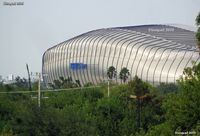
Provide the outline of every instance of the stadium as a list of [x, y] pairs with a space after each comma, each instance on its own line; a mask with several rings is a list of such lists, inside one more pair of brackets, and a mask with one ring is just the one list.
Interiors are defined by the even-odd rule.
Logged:
[[[79, 80], [82, 85], [89, 82], [96, 84], [108, 80], [107, 74], [107, 70], [110, 66], [114, 66], [119, 74], [121, 68], [126, 67], [130, 72], [129, 80], [133, 79], [136, 75], [144, 81], [146, 81], [156, 85], [162, 82], [165, 83], [175, 83], [176, 81], [183, 73], [184, 68], [192, 66], [192, 61], [196, 62], [200, 62], [199, 54], [195, 37], [195, 30], [185, 26], [179, 25], [141, 25], [137, 26], [117, 27], [100, 29], [91, 31], [85, 33], [63, 42], [51, 48], [47, 49], [43, 55], [42, 66], [43, 80], [44, 78], [45, 83], [52, 83], [55, 79], [59, 79], [59, 77], [72, 77], [73, 80]], [[121, 81], [118, 75], [115, 81], [120, 83]]]

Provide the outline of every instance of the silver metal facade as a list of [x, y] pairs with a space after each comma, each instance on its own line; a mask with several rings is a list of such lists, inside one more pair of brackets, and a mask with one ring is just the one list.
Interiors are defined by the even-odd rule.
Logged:
[[[143, 26], [124, 27], [101, 29], [88, 32], [61, 43], [47, 50], [43, 56], [42, 73], [48, 76], [43, 76], [46, 83], [50, 83], [62, 76], [66, 78], [71, 77], [75, 80], [80, 80], [81, 84], [89, 82], [96, 84], [105, 80], [107, 80], [107, 70], [109, 66], [114, 66], [119, 74], [121, 68], [125, 67], [129, 69], [131, 74], [129, 80], [133, 78], [136, 75], [143, 80], [156, 84], [161, 82], [170, 83], [174, 83], [182, 75], [184, 68], [192, 66], [192, 61], [200, 61], [199, 54], [196, 47], [195, 32], [176, 27], [164, 25], [147, 25]], [[120, 83], [119, 77], [115, 80]]]

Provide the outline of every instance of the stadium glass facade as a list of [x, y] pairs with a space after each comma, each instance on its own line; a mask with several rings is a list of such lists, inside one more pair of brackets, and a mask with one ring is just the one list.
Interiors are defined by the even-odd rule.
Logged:
[[[199, 62], [200, 60], [198, 51], [196, 46], [195, 33], [194, 31], [187, 28], [171, 25], [144, 25], [140, 26], [134, 26], [100, 29], [88, 32], [63, 42], [49, 49], [43, 54], [42, 71], [47, 76], [43, 76], [44, 81], [47, 83], [52, 83], [54, 79], [59, 79], [59, 77], [72, 77], [73, 80], [79, 80], [81, 84], [91, 82], [95, 84], [107, 80], [107, 71], [108, 67], [112, 66], [116, 67], [118, 74], [123, 67], [129, 68], [130, 73], [129, 81], [131, 79], [136, 75], [144, 81], [146, 81], [155, 84], [163, 82], [166, 83], [174, 83], [182, 75], [184, 68], [192, 66], [192, 61]], [[119, 76], [118, 75], [115, 81], [120, 82]]]

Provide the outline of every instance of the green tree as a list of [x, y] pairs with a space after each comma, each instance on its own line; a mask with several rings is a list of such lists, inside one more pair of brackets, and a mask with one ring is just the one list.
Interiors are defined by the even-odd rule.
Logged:
[[77, 87], [81, 85], [79, 80], [75, 80], [75, 81], [74, 83], [72, 77], [66, 77], [68, 78], [60, 77], [61, 84], [62, 84], [61, 88], [70, 88]]
[[158, 89], [160, 93], [165, 94], [176, 93], [178, 91], [178, 87], [177, 84], [171, 83], [161, 83], [157, 86], [157, 90]]
[[125, 83], [127, 80], [130, 74], [129, 70], [125, 67], [123, 67], [120, 72], [119, 75], [119, 77], [121, 80], [122, 81]]
[[135, 76], [134, 80], [128, 82], [128, 86], [131, 91], [132, 89], [132, 93], [136, 95], [138, 97], [143, 96], [148, 93], [150, 93], [148, 86], [148, 84], [144, 82], [136, 76]]
[[173, 130], [176, 131], [189, 131], [195, 128], [200, 120], [200, 107], [199, 109], [200, 101], [200, 91], [199, 93], [200, 87], [200, 64], [195, 64], [195, 62], [191, 68], [186, 68], [184, 71], [184, 75], [178, 82], [179, 92], [176, 94], [169, 95], [164, 104], [164, 108], [166, 111], [166, 117], [170, 122]]
[[13, 134], [13, 131], [8, 129], [9, 130], [5, 129], [0, 133], [0, 136], [17, 136]]
[[27, 79], [23, 78], [22, 78], [19, 76], [18, 75], [15, 79], [16, 83], [14, 84], [18, 87], [23, 88], [28, 88], [28, 83]]
[[136, 76], [135, 76], [134, 80], [128, 82], [128, 89], [131, 93], [131, 95], [135, 95], [135, 99], [131, 99], [136, 102], [137, 107], [136, 111], [137, 115], [137, 125], [138, 130], [142, 129], [145, 131], [146, 131], [152, 126], [160, 123], [163, 119], [162, 115], [163, 113], [162, 108], [161, 110], [162, 97], [159, 96], [159, 92], [154, 87], [149, 84], [145, 82], [144, 82]]
[[4, 87], [6, 91], [13, 91], [14, 90], [14, 86], [10, 84], [6, 84]]
[[196, 36], [198, 43], [199, 53], [200, 51], [200, 11], [198, 15], [196, 18], [196, 23], [198, 27], [198, 29], [196, 35]]
[[92, 82], [88, 82], [84, 84], [84, 87], [88, 87], [93, 86], [93, 83]]
[[174, 132], [171, 127], [171, 124], [167, 123], [169, 122], [165, 122], [163, 123], [162, 123], [158, 125], [154, 126], [150, 129], [149, 130], [145, 135], [146, 136], [173, 136], [174, 134]]
[[120, 130], [119, 125], [120, 127], [120, 122], [124, 119], [124, 115], [123, 110], [119, 107], [121, 107], [121, 105], [119, 100], [114, 98], [104, 98], [100, 100], [99, 100], [96, 107], [97, 117], [96, 115], [97, 121], [96, 123], [97, 127], [97, 131], [100, 136], [118, 136], [123, 134], [120, 134]]
[[66, 78], [62, 77], [59, 77], [59, 79], [54, 80], [53, 83], [48, 83], [48, 85], [54, 89], [58, 89], [71, 88], [81, 86], [81, 84], [79, 80], [75, 80], [75, 81], [74, 83], [71, 77]]
[[59, 80], [54, 80], [53, 83], [56, 89], [60, 89], [62, 86], [62, 82]]
[[113, 80], [111, 79], [116, 78], [117, 74], [116, 68], [114, 66], [110, 66], [107, 71], [107, 75], [110, 80]]

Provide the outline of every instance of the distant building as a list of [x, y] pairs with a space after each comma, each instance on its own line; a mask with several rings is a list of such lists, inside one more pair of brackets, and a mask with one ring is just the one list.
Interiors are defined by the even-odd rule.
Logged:
[[6, 78], [7, 79], [3, 80], [3, 84], [12, 84], [16, 82], [15, 79], [15, 78], [13, 74], [9, 74]]
[[8, 80], [9, 81], [13, 81], [14, 79], [14, 75], [13, 74], [9, 74], [8, 77], [7, 81]]

